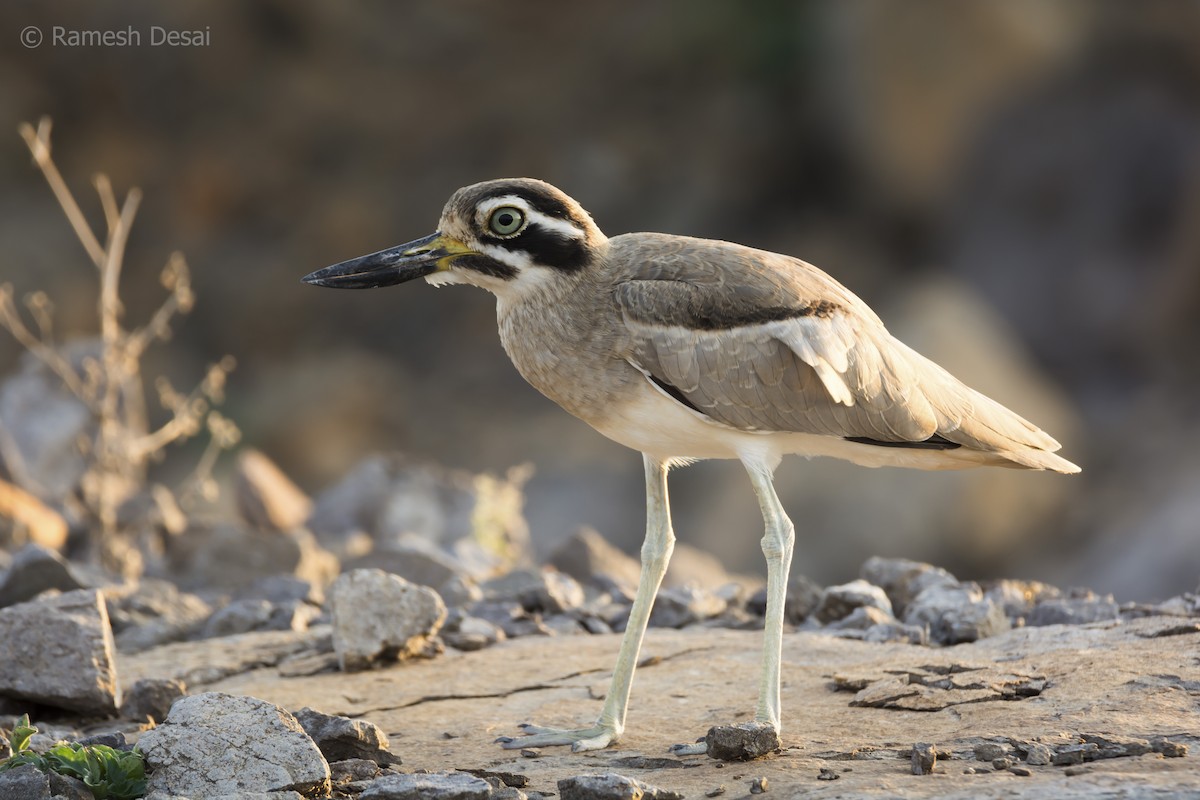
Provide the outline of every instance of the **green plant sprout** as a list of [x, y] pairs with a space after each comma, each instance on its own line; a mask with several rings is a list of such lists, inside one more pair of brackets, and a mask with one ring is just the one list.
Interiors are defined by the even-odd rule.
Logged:
[[106, 745], [81, 745], [77, 743], [59, 743], [42, 755], [29, 750], [29, 742], [38, 729], [30, 724], [28, 714], [24, 714], [17, 722], [12, 733], [11, 744], [14, 755], [0, 763], [0, 773], [29, 764], [46, 773], [52, 772], [78, 779], [89, 788], [96, 800], [135, 800], [144, 796], [146, 789], [144, 757], [136, 747], [130, 751], [118, 750]]

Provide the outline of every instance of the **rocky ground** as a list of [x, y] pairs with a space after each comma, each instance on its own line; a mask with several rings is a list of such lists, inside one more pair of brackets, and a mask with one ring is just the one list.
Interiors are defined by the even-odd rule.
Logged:
[[[750, 761], [667, 754], [671, 744], [696, 740], [714, 726], [750, 721], [755, 701], [764, 594], [755, 579], [728, 575], [706, 555], [682, 547], [652, 617], [623, 740], [603, 752], [576, 754], [562, 748], [503, 750], [495, 739], [518, 734], [521, 721], [568, 727], [588, 724], [600, 708], [631, 598], [638, 564], [586, 529], [569, 538], [542, 564], [531, 564], [513, 486], [388, 459], [368, 462], [348, 482], [309, 502], [257, 456], [244, 461], [239, 488], [240, 523], [198, 526], [165, 542], [157, 575], [118, 583], [33, 542], [6, 557], [0, 587], [0, 730], [11, 731], [19, 714], [29, 712], [38, 728], [34, 750], [68, 739], [138, 747], [146, 756], [149, 798], [460, 798], [803, 797], [1194, 797], [1200, 794], [1200, 772], [1190, 751], [1200, 737], [1200, 598], [1188, 593], [1153, 606], [1118, 603], [1110, 597], [1023, 581], [965, 582], [931, 564], [871, 558], [854, 582], [822, 588], [798, 575], [789, 587], [784, 659], [782, 747]], [[24, 767], [0, 773], [0, 798], [96, 797], [80, 784]]]

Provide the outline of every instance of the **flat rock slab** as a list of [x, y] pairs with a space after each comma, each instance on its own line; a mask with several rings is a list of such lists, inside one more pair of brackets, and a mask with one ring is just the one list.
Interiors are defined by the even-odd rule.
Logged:
[[[194, 692], [208, 689], [260, 697], [292, 710], [307, 706], [380, 725], [407, 769], [435, 771], [480, 770], [526, 776], [525, 792], [556, 792], [559, 779], [614, 771], [695, 798], [725, 786], [727, 797], [746, 797], [751, 779], [767, 777], [770, 798], [821, 792], [841, 798], [1091, 798], [1097, 796], [1183, 798], [1200, 797], [1200, 669], [1195, 660], [1200, 634], [1176, 618], [1148, 617], [1131, 621], [1016, 629], [976, 642], [945, 648], [869, 643], [810, 632], [787, 633], [783, 641], [782, 750], [745, 764], [725, 764], [701, 755], [677, 759], [683, 768], [666, 770], [658, 763], [672, 744], [693, 741], [711, 727], [751, 721], [756, 701], [761, 633], [723, 629], [649, 630], [622, 741], [608, 750], [576, 754], [565, 748], [504, 751], [492, 742], [499, 735], [515, 735], [520, 721], [568, 728], [590, 725], [599, 711], [619, 644], [617, 635], [519, 638], [475, 652], [448, 651], [437, 659], [412, 661], [369, 672], [283, 677], [278, 659], [257, 668], [249, 658], [235, 674], [231, 657], [211, 683], [188, 681]], [[216, 647], [209, 641], [171, 645], [169, 661], [154, 651], [120, 657], [121, 678], [197, 676]], [[858, 691], [903, 675], [926, 696], [950, 698], [917, 712], [900, 704], [852, 705]], [[938, 753], [930, 775], [912, 775], [913, 743], [927, 743]], [[1009, 753], [1017, 772], [977, 760], [976, 747]], [[1079, 763], [1066, 766], [1032, 763], [1082, 744]], [[237, 638], [243, 652], [290, 650], [281, 640], [259, 649], [257, 633]], [[1086, 756], [1117, 745], [1131, 755], [1089, 761]], [[1031, 742], [1047, 744], [1030, 762], [1020, 760]], [[1133, 756], [1142, 740], [1162, 750]], [[1166, 759], [1186, 744], [1191, 754]]]

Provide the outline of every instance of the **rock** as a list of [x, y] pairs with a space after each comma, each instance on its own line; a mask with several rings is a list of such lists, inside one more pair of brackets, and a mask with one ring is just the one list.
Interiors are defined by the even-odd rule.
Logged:
[[435, 589], [456, 578], [470, 579], [464, 566], [448, 554], [426, 543], [413, 542], [394, 545], [386, 549], [376, 548], [371, 552], [344, 562], [342, 571], [347, 572], [357, 569], [376, 568], [403, 578], [412, 583]]
[[1100, 749], [1098, 745], [1093, 743], [1080, 743], [1057, 747], [1051, 760], [1052, 764], [1058, 766], [1070, 765], [1095, 760]]
[[724, 761], [740, 761], [751, 760], [775, 751], [782, 745], [775, 727], [768, 724], [750, 722], [733, 725], [715, 726], [709, 729], [705, 737], [708, 757]]
[[762, 794], [767, 792], [769, 787], [769, 780], [765, 777], [756, 777], [751, 781], [749, 790], [751, 794]]
[[938, 753], [931, 743], [917, 743], [913, 745], [911, 756], [911, 770], [913, 775], [927, 775], [933, 773], [937, 760]]
[[976, 760], [984, 762], [990, 762], [996, 759], [1005, 757], [1009, 755], [1011, 751], [1010, 746], [1004, 743], [992, 742], [985, 742], [975, 746], [973, 752]]
[[946, 645], [975, 641], [1010, 629], [1011, 625], [1001, 608], [990, 599], [984, 596], [979, 586], [973, 583], [948, 585], [941, 582], [928, 587], [913, 599], [906, 609], [903, 620], [906, 624], [928, 626], [931, 641]]
[[447, 581], [439, 586], [435, 587], [438, 593], [448, 607], [462, 607], [483, 599], [483, 593], [476, 582], [468, 576], [462, 575], [455, 575]]
[[1125, 757], [1135, 757], [1152, 752], [1153, 748], [1149, 740], [1135, 737], [1128, 737], [1083, 733], [1080, 737], [1084, 742], [1095, 744], [1099, 748], [1095, 755], [1095, 759], [1101, 759]]
[[234, 635], [259, 629], [266, 628], [271, 620], [274, 608], [271, 602], [263, 599], [244, 599], [235, 601], [215, 612], [207, 621], [203, 629], [202, 637], [209, 638]]
[[[21, 356], [19, 371], [0, 382], [0, 427], [11, 440], [13, 460], [20, 464], [9, 464], [9, 450], [6, 446], [0, 454], [7, 475], [25, 474], [22, 484], [39, 487], [47, 493], [43, 496], [51, 500], [65, 498], [77, 487], [86, 469], [86, 464], [78, 445], [81, 438], [94, 439], [94, 417], [83, 403], [63, 386], [61, 379], [31, 352]], [[99, 339], [77, 339], [60, 348], [60, 354], [78, 370], [82, 359], [98, 357], [100, 346]]]
[[712, 553], [677, 540], [662, 585], [667, 588], [678, 587], [717, 587], [730, 582], [731, 578], [723, 563]]
[[295, 718], [284, 709], [256, 698], [214, 692], [185, 697], [175, 703], [163, 724], [143, 734], [139, 742], [148, 767], [148, 790], [193, 797], [205, 797], [243, 792], [295, 791], [307, 795], [329, 791], [330, 770], [322, 754]]
[[30, 763], [5, 772], [0, 772], [0, 796], [8, 800], [50, 800], [51, 796], [48, 775]]
[[341, 568], [337, 558], [320, 546], [310, 532], [301, 529], [285, 532], [263, 531], [231, 524], [222, 523], [213, 525], [194, 525], [182, 534], [168, 539], [167, 560], [173, 577], [182, 589], [235, 591], [253, 584], [264, 575], [291, 574], [318, 586], [326, 586], [338, 573]]
[[1045, 599], [1057, 598], [1061, 593], [1058, 588], [1036, 581], [1025, 581], [1005, 579], [990, 583], [986, 588], [985, 596], [1001, 607], [1005, 614], [1013, 621], [1027, 617], [1038, 603]]
[[348, 759], [367, 759], [383, 766], [402, 763], [400, 759], [389, 752], [389, 739], [378, 726], [364, 720], [354, 720], [340, 716], [327, 715], [306, 707], [295, 713], [297, 720], [328, 761], [344, 761]]
[[77, 577], [71, 567], [60, 554], [39, 544], [30, 543], [20, 549], [14, 556], [8, 571], [0, 581], [0, 608], [6, 607], [32, 599], [43, 592], [53, 589], [65, 592], [85, 588], [84, 582]]
[[369, 784], [359, 797], [363, 800], [488, 800], [493, 789], [485, 780], [463, 772], [447, 772], [423, 774], [392, 774], [381, 777]]
[[412, 584], [397, 576], [378, 570], [366, 569], [344, 574], [336, 580], [330, 590], [333, 625], [333, 644], [340, 668], [345, 671], [365, 669], [378, 662], [417, 655], [424, 649], [429, 639], [437, 633], [446, 617], [446, 609], [440, 597], [430, 589]]
[[237, 592], [236, 599], [264, 599], [278, 605], [293, 601], [301, 601], [316, 606], [322, 606], [325, 600], [323, 589], [309, 581], [291, 574], [281, 573], [260, 578]]
[[174, 702], [187, 694], [185, 682], [175, 679], [146, 678], [134, 682], [124, 694], [124, 698], [120, 708], [120, 715], [125, 718], [138, 721], [152, 720], [156, 722], [165, 720]]
[[557, 784], [561, 800], [642, 800], [683, 800], [683, 795], [677, 792], [667, 790], [630, 778], [614, 773], [606, 773], [597, 775], [583, 775], [560, 779]]
[[[796, 573], [790, 576], [786, 595], [784, 610], [785, 620], [788, 624], [800, 624], [816, 610], [824, 593], [821, 587], [803, 574]], [[761, 587], [747, 600], [747, 609], [760, 617], [765, 616], [766, 604], [766, 587]]]
[[922, 626], [909, 625], [893, 621], [872, 625], [863, 632], [862, 641], [873, 643], [905, 642], [912, 645], [925, 646], [929, 645], [929, 638], [927, 630]]
[[584, 604], [585, 598], [583, 588], [573, 577], [552, 569], [536, 570], [517, 570], [485, 582], [481, 587], [485, 600], [500, 602], [511, 601], [519, 603], [528, 612], [555, 614], [575, 609]]
[[331, 780], [334, 785], [355, 781], [367, 781], [376, 778], [381, 772], [379, 764], [370, 759], [360, 758], [353, 758], [339, 761], [330, 762]]
[[893, 616], [891, 602], [882, 589], [863, 580], [859, 579], [846, 584], [828, 587], [824, 591], [821, 601], [814, 613], [817, 620], [823, 623], [829, 623], [849, 615], [854, 609], [864, 606], [872, 606], [886, 612], [889, 618]]
[[114, 714], [121, 699], [116, 674], [115, 649], [106, 607], [98, 590], [77, 590], [71, 592], [0, 609], [0, 671], [0, 694], [54, 706], [80, 713], [107, 716]]
[[142, 579], [133, 590], [106, 590], [107, 607], [115, 634], [118, 650], [123, 653], [137, 653], [160, 644], [187, 638], [200, 629], [213, 612], [212, 607], [198, 596], [180, 591], [173, 583], [157, 579]]
[[834, 631], [849, 630], [865, 631], [873, 626], [884, 625], [895, 622], [889, 613], [875, 606], [861, 606], [856, 608], [848, 615], [829, 624], [827, 628]]
[[458, 620], [453, 630], [445, 630], [441, 636], [448, 646], [463, 651], [471, 651], [478, 650], [504, 640], [508, 637], [502, 628], [483, 618], [467, 615]]
[[92, 790], [81, 780], [75, 777], [51, 771], [47, 774], [52, 800], [96, 800]]
[[726, 601], [714, 593], [705, 589], [691, 586], [675, 586], [661, 589], [654, 601], [649, 624], [654, 627], [679, 628], [720, 615], [727, 607]]
[[945, 570], [930, 564], [901, 558], [886, 558], [874, 556], [866, 560], [860, 570], [860, 578], [883, 589], [891, 601], [894, 613], [898, 617], [902, 617], [909, 603], [926, 588], [936, 585], [955, 585], [959, 582], [955, 577]]
[[639, 561], [615, 547], [593, 528], [582, 525], [576, 532], [559, 543], [545, 563], [585, 584], [594, 584], [597, 578], [603, 577], [621, 584], [628, 589], [636, 589], [639, 581], [640, 567]]
[[20, 530], [20, 538], [12, 537], [17, 541], [25, 540], [54, 551], [61, 551], [67, 542], [68, 524], [61, 514], [47, 505], [36, 496], [8, 481], [0, 479], [0, 516], [11, 521], [14, 527]]
[[[528, 527], [522, 512], [523, 486], [532, 472], [527, 468], [511, 468], [505, 477], [456, 471], [416, 462], [399, 455], [378, 455], [365, 460], [350, 471], [340, 483], [316, 495], [308, 525], [322, 543], [340, 556], [352, 557], [364, 554], [352, 550], [357, 533], [365, 532], [378, 550], [392, 549], [396, 544], [416, 538], [447, 551], [455, 553], [477, 579], [527, 559], [529, 552]], [[457, 545], [465, 543], [469, 546], [461, 550]]]
[[234, 474], [234, 485], [236, 504], [242, 519], [256, 529], [283, 532], [301, 527], [312, 512], [312, 502], [304, 492], [296, 486], [278, 466], [261, 452], [253, 449], [245, 449], [240, 452]]
[[1119, 609], [1111, 595], [1099, 597], [1089, 591], [1079, 596], [1048, 598], [1038, 603], [1026, 619], [1029, 626], [1042, 626], [1058, 624], [1076, 625], [1115, 619], [1119, 616]]
[[1025, 749], [1026, 753], [1025, 758], [1026, 763], [1036, 766], [1042, 766], [1052, 764], [1053, 751], [1049, 746], [1041, 743], [1029, 743]]

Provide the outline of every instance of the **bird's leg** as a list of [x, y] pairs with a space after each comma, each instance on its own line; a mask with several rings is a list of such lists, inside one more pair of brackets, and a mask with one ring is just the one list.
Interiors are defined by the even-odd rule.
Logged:
[[[765, 533], [760, 543], [767, 562], [767, 602], [758, 704], [754, 721], [757, 726], [769, 726], [777, 737], [781, 728], [780, 676], [784, 606], [794, 542], [794, 526], [786, 514], [773, 487], [772, 470], [760, 465], [745, 464], [764, 517]], [[707, 742], [701, 741], [693, 744], [678, 744], [669, 748], [674, 755], [697, 755], [707, 752]]]
[[765, 524], [765, 534], [760, 543], [767, 562], [767, 603], [764, 630], [764, 644], [758, 703], [754, 722], [773, 726], [778, 734], [781, 723], [780, 682], [782, 638], [786, 593], [795, 537], [793, 524], [786, 514], [774, 489], [772, 471], [761, 466], [747, 464], [747, 469], [761, 508]]
[[504, 749], [560, 745], [571, 745], [574, 751], [600, 749], [616, 742], [623, 731], [633, 676], [655, 597], [666, 571], [675, 541], [670, 519], [667, 485], [667, 464], [644, 454], [647, 497], [647, 531], [641, 552], [641, 572], [638, 586], [605, 702], [596, 724], [591, 728], [572, 730], [549, 729], [531, 725], [521, 725], [526, 736], [501, 741]]

